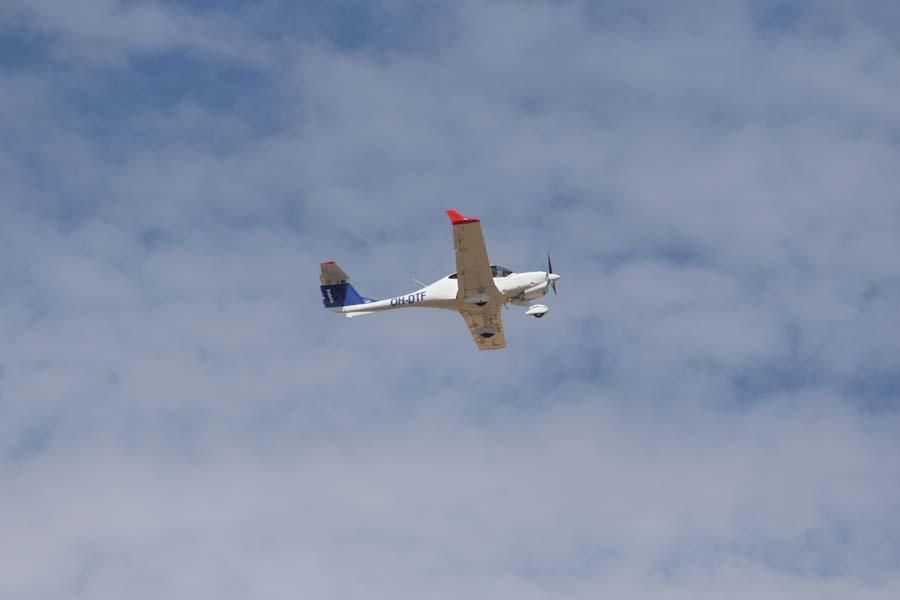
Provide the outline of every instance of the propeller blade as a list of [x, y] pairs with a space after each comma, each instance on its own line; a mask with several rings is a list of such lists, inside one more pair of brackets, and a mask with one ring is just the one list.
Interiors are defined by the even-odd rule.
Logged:
[[557, 289], [555, 280], [550, 277], [553, 273], [550, 253], [548, 250], [548, 265], [547, 278], [549, 283], [553, 290], [555, 295], [557, 294]]

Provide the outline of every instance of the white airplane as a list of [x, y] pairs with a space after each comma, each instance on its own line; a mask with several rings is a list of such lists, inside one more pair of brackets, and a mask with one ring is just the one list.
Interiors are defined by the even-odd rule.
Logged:
[[500, 311], [501, 306], [527, 306], [526, 315], [541, 318], [550, 311], [544, 304], [532, 304], [533, 300], [546, 296], [551, 287], [556, 294], [556, 281], [561, 277], [553, 272], [548, 253], [548, 270], [517, 273], [500, 266], [490, 265], [479, 219], [466, 217], [454, 210], [446, 210], [452, 224], [457, 271], [416, 291], [383, 300], [375, 300], [361, 296], [349, 282], [351, 278], [333, 261], [322, 262], [320, 279], [323, 304], [327, 309], [353, 317], [382, 311], [413, 307], [441, 308], [458, 311], [464, 318], [474, 341], [480, 350], [492, 350], [505, 348], [505, 341]]

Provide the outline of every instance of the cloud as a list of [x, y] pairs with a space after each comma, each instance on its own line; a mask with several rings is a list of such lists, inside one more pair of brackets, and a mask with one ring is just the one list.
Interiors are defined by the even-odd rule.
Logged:
[[189, 11], [177, 9], [165, 3], [153, 1], [141, 2], [130, 2], [118, 0], [90, 0], [81, 4], [61, 6], [48, 1], [24, 2], [13, 0], [0, 13], [14, 29], [25, 30], [32, 40], [46, 44], [55, 60], [70, 67], [82, 68], [97, 65], [112, 65], [146, 54], [175, 50], [194, 51], [213, 56], [223, 56], [235, 61], [249, 58], [249, 48], [243, 43], [242, 32], [227, 20], [214, 15], [196, 16]]
[[[314, 5], [267, 2], [254, 7], [93, 1], [76, 10], [47, 3], [7, 4], [0, 12], [10, 51], [2, 63], [0, 274], [0, 452], [0, 596], [14, 598], [377, 596], [381, 597], [820, 597], [894, 598], [898, 590], [898, 345], [892, 329], [898, 300], [896, 49], [888, 33], [898, 14], [876, 2], [857, 5], [753, 2], [714, 7], [699, 1], [671, 7], [639, 2], [459, 3], [449, 7], [404, 3]], [[503, 353], [476, 353], [458, 315], [413, 311], [347, 321], [320, 310], [315, 263], [336, 258], [366, 295], [386, 296], [454, 270], [444, 207], [482, 216], [491, 259], [515, 269], [540, 268], [549, 246], [562, 279], [548, 318], [539, 322], [504, 312], [509, 347]]]

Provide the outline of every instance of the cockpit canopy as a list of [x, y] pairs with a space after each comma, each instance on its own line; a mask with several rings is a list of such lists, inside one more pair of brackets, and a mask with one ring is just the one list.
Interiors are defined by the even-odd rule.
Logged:
[[[513, 274], [513, 271], [504, 267], [497, 265], [492, 265], [490, 266], [492, 277], [497, 278], [501, 278], [506, 277]], [[451, 279], [457, 279], [459, 274], [454, 273], [448, 276]]]

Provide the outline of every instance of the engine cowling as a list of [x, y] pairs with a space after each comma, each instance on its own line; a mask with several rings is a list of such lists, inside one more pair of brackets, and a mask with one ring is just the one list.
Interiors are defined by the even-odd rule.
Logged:
[[526, 300], [531, 300], [542, 297], [547, 293], [548, 282], [545, 281], [525, 290], [522, 294], [522, 298]]
[[527, 316], [531, 316], [537, 318], [541, 318], [548, 313], [550, 309], [545, 305], [539, 304], [530, 306], [526, 313]]

